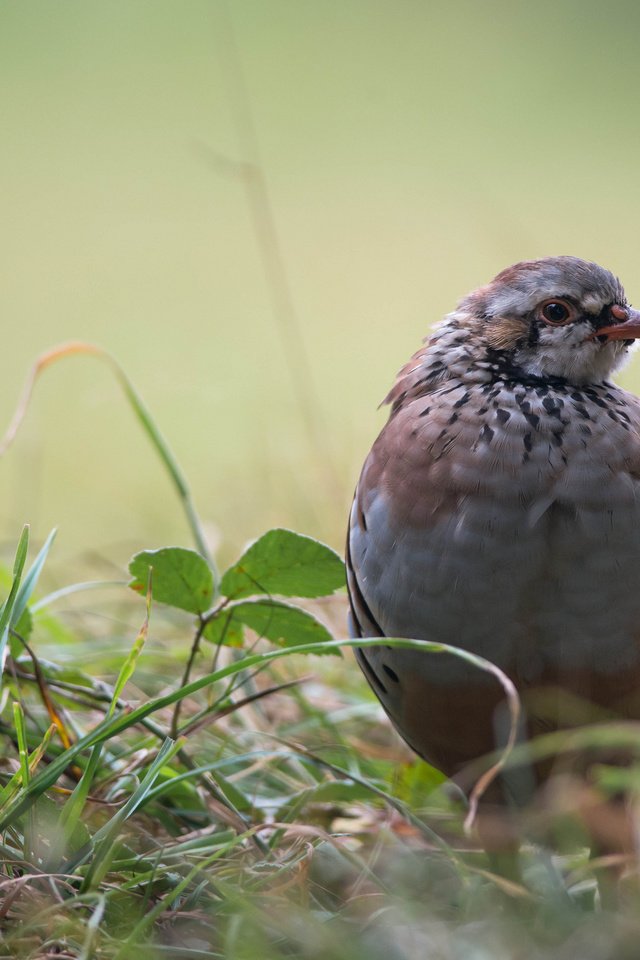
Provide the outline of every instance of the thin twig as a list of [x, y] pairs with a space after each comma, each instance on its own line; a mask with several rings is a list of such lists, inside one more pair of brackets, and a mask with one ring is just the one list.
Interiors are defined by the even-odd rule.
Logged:
[[[186, 686], [189, 680], [195, 659], [199, 650], [200, 644], [207, 622], [207, 620], [200, 614], [198, 626], [191, 648], [190, 653], [182, 678], [180, 686]], [[172, 739], [176, 740], [178, 736], [178, 728], [182, 702], [181, 698], [176, 702], [173, 713], [170, 730], [170, 735]]]
[[42, 699], [52, 724], [56, 727], [62, 743], [65, 749], [71, 746], [72, 738], [68, 731], [57, 706], [54, 702], [49, 691], [47, 681], [35, 653], [24, 638], [13, 630], [12, 634], [19, 640], [29, 656], [33, 666], [35, 681], [37, 685]]
[[310, 677], [303, 677], [290, 680], [253, 693], [214, 712], [213, 709], [206, 711], [196, 719], [190, 722], [178, 731], [180, 736], [186, 736], [220, 719], [233, 713], [247, 705], [263, 698], [309, 681]]

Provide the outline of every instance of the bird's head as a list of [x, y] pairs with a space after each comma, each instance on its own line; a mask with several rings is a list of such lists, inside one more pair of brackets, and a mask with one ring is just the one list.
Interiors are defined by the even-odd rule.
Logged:
[[601, 382], [623, 361], [635, 339], [640, 338], [640, 312], [629, 307], [622, 284], [613, 274], [594, 263], [567, 255], [517, 263], [502, 271], [487, 285], [468, 295], [450, 317], [460, 329], [466, 329], [474, 343], [488, 358], [529, 376], [562, 378], [574, 383]]

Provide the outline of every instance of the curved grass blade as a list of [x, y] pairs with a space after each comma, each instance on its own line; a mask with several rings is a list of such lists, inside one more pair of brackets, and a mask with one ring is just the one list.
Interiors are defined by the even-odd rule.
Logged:
[[0, 691], [2, 687], [2, 676], [8, 651], [8, 646], [10, 627], [19, 619], [15, 615], [21, 580], [25, 564], [29, 541], [29, 525], [24, 525], [16, 551], [13, 568], [13, 578], [9, 594], [0, 611]]
[[117, 587], [119, 588], [126, 587], [128, 580], [106, 580], [84, 581], [69, 585], [56, 590], [34, 602], [31, 606], [31, 612], [35, 614], [61, 599], [68, 597], [81, 592], [97, 589]]
[[207, 545], [201, 522], [198, 516], [187, 480], [167, 442], [158, 428], [142, 399], [120, 365], [108, 351], [94, 344], [81, 341], [72, 341], [52, 348], [39, 356], [29, 371], [21, 396], [10, 423], [0, 443], [0, 457], [4, 454], [15, 438], [28, 409], [36, 382], [42, 372], [58, 360], [75, 355], [92, 355], [106, 361], [119, 382], [134, 412], [162, 462], [179, 496], [198, 550], [211, 567], [214, 577], [216, 596], [219, 580], [214, 562]]
[[[360, 638], [302, 645], [291, 649], [277, 649], [243, 658], [187, 684], [170, 693], [151, 700], [129, 712], [122, 712], [111, 718], [106, 718], [89, 733], [78, 740], [32, 779], [28, 787], [9, 803], [0, 816], [0, 831], [4, 830], [32, 805], [39, 795], [51, 787], [80, 753], [108, 740], [151, 715], [218, 681], [244, 671], [296, 653], [303, 654], [324, 653], [329, 648], [376, 646], [380, 644], [380, 638]], [[384, 637], [385, 645], [417, 649], [427, 654], [447, 653], [462, 659], [484, 672], [492, 673], [503, 687], [509, 707], [511, 729], [507, 744], [499, 758], [489, 771], [477, 782], [481, 785], [472, 793], [476, 804], [491, 781], [502, 769], [513, 749], [516, 737], [520, 712], [519, 698], [510, 679], [493, 664], [479, 656], [448, 645], [423, 641]]]

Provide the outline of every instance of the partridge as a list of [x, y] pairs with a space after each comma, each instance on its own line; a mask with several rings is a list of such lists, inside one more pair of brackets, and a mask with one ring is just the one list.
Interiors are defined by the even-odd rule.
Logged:
[[[608, 380], [640, 334], [640, 312], [630, 308], [618, 278], [597, 264], [566, 255], [513, 264], [459, 303], [400, 372], [387, 399], [391, 413], [364, 464], [351, 510], [347, 549], [351, 635], [357, 637], [404, 637], [453, 645], [491, 660], [511, 678], [522, 698], [530, 734], [613, 715], [640, 719], [640, 400]], [[359, 664], [394, 725], [412, 749], [450, 777], [457, 777], [471, 762], [493, 750], [500, 739], [502, 689], [495, 678], [450, 655], [434, 655], [382, 644], [358, 649]], [[518, 785], [506, 783], [500, 789], [517, 793]]]

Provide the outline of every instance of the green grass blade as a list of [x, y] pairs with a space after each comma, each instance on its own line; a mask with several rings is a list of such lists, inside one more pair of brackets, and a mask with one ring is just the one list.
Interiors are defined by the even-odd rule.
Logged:
[[151, 608], [152, 586], [152, 572], [150, 569], [146, 597], [146, 611], [144, 620], [135, 639], [131, 649], [120, 670], [114, 686], [112, 699], [107, 712], [107, 717], [113, 716], [120, 696], [126, 684], [135, 671], [136, 665], [145, 643], [148, 635]]
[[78, 956], [78, 960], [92, 960], [96, 955], [94, 948], [95, 941], [99, 933], [107, 902], [106, 897], [102, 895], [99, 895], [97, 904], [86, 925], [86, 934], [82, 949]]
[[50, 870], [64, 852], [75, 830], [83, 811], [93, 782], [98, 769], [102, 752], [102, 744], [93, 748], [86, 767], [81, 777], [63, 808], [60, 815], [59, 825], [60, 829], [58, 836], [53, 841], [49, 865]]
[[17, 547], [13, 568], [13, 578], [9, 594], [0, 611], [0, 692], [2, 688], [2, 674], [4, 670], [8, 648], [9, 633], [11, 625], [17, 621], [15, 613], [21, 579], [25, 564], [29, 540], [29, 525], [24, 525]]
[[111, 355], [105, 354], [115, 372], [135, 414], [165, 467], [183, 505], [198, 551], [207, 561], [214, 575], [214, 589], [217, 594], [219, 577], [205, 538], [201, 523], [195, 508], [188, 482], [167, 442], [154, 421], [148, 409], [124, 371]]
[[128, 580], [96, 580], [94, 581], [85, 581], [73, 584], [56, 590], [40, 599], [32, 604], [30, 609], [34, 614], [46, 608], [59, 600], [76, 594], [77, 593], [98, 589], [118, 587], [118, 588], [127, 587]]
[[[30, 779], [45, 752], [53, 734], [56, 730], [56, 726], [52, 724], [47, 730], [40, 744], [33, 750], [28, 759], [29, 775]], [[18, 769], [0, 791], [0, 808], [1, 810], [22, 785], [24, 781], [21, 769]]]
[[11, 617], [11, 624], [17, 623], [25, 609], [38, 581], [39, 577], [56, 535], [57, 531], [54, 529], [50, 533], [35, 559], [24, 579], [24, 581], [20, 587], [17, 594], [14, 610]]
[[[13, 708], [14, 724], [18, 746], [21, 784], [24, 788], [28, 787], [30, 779], [29, 757], [28, 752], [24, 713], [20, 703], [14, 701]], [[23, 836], [23, 854], [26, 860], [30, 859], [34, 836], [33, 823], [33, 810], [29, 809]]]
[[20, 775], [22, 784], [25, 788], [29, 785], [30, 778], [29, 759], [27, 745], [27, 739], [24, 718], [24, 714], [21, 705], [17, 702], [13, 702], [13, 715], [15, 728], [19, 751]]

